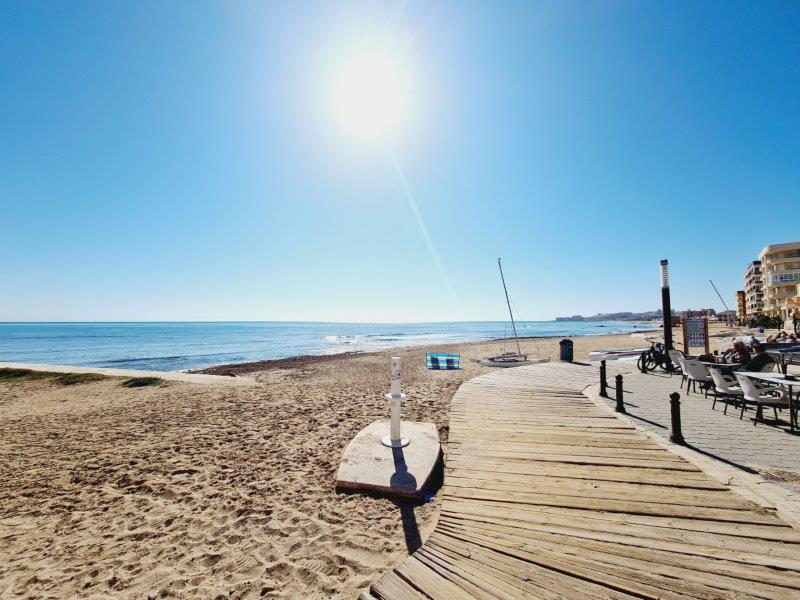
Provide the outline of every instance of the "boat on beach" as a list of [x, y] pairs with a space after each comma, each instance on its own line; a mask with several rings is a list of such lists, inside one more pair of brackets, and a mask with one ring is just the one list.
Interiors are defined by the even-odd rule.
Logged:
[[549, 362], [549, 358], [544, 358], [528, 359], [526, 355], [521, 355], [512, 352], [508, 352], [497, 356], [484, 358], [477, 361], [480, 365], [491, 367], [505, 368], [537, 364]]
[[499, 355], [480, 359], [477, 362], [483, 366], [505, 368], [529, 365], [538, 363], [549, 362], [549, 358], [543, 358], [528, 360], [528, 354], [522, 354], [512, 310], [502, 268], [501, 258], [498, 258], [498, 266], [504, 291], [517, 349], [517, 353], [511, 352], [506, 352]]

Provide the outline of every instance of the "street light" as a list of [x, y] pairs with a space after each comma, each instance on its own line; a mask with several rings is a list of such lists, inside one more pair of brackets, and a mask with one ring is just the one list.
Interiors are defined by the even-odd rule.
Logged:
[[669, 354], [669, 350], [673, 350], [672, 333], [672, 324], [668, 264], [668, 259], [660, 260], [661, 290], [662, 288], [662, 306], [665, 350], [667, 369], [671, 372], [673, 368]]

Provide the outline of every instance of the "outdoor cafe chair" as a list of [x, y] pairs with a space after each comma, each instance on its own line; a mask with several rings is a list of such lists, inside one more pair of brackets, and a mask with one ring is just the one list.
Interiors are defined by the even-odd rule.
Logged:
[[673, 349], [668, 351], [668, 353], [670, 360], [673, 365], [678, 365], [682, 378], [681, 387], [686, 379], [684, 360], [684, 356], [682, 352]]
[[740, 415], [740, 421], [743, 417], [744, 411], [747, 404], [751, 404], [756, 406], [756, 414], [754, 418], [754, 427], [760, 418], [763, 422], [763, 406], [773, 407], [774, 417], [777, 421], [777, 408], [790, 407], [790, 400], [783, 391], [780, 391], [778, 396], [774, 395], [776, 389], [765, 386], [754, 384], [752, 380], [744, 373], [736, 371], [735, 375], [743, 392], [742, 403], [742, 409]]
[[684, 372], [687, 382], [687, 395], [691, 389], [696, 392], [696, 384], [699, 382], [701, 390], [705, 390], [706, 398], [709, 389], [713, 383], [708, 367], [700, 361], [696, 359], [685, 358], [683, 361]]
[[712, 411], [718, 399], [721, 398], [725, 401], [725, 408], [722, 414], [726, 414], [730, 399], [734, 401], [734, 405], [736, 406], [744, 393], [741, 388], [737, 385], [734, 377], [723, 374], [721, 369], [712, 367], [708, 369], [714, 383], [714, 401], [712, 405]]

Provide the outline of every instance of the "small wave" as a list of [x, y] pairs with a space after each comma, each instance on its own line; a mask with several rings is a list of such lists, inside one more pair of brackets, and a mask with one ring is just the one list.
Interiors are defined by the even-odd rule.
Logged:
[[143, 362], [158, 360], [179, 360], [187, 357], [183, 355], [175, 355], [173, 356], [138, 357], [115, 359], [111, 359], [96, 361], [96, 363], [115, 364], [121, 364]]
[[214, 359], [229, 356], [237, 353], [223, 352], [216, 352], [214, 353], [209, 353], [189, 354], [158, 356], [118, 358], [99, 359], [94, 361], [89, 361], [85, 364], [96, 366], [127, 365], [142, 364], [163, 361], [195, 361], [203, 359]]
[[357, 341], [397, 341], [407, 339], [416, 336], [410, 335], [406, 335], [399, 333], [393, 334], [363, 334], [341, 335], [325, 335], [322, 339], [327, 342], [336, 343], [343, 343]]

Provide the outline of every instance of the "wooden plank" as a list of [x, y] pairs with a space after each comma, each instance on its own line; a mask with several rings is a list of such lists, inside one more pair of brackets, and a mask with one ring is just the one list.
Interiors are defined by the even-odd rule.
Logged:
[[[531, 473], [530, 468], [522, 469], [518, 472], [488, 468], [468, 468], [462, 466], [457, 469], [449, 467], [444, 471], [447, 475], [464, 478], [513, 482], [527, 486], [550, 486], [557, 485], [581, 487], [591, 486], [607, 489], [622, 489], [628, 486], [635, 486], [642, 489], [665, 489], [666, 485], [663, 476], [647, 477], [646, 473], [626, 481], [621, 481], [617, 479], [600, 478], [597, 469], [589, 469], [582, 478], [571, 474], [563, 474], [563, 467], [542, 472]], [[675, 479], [669, 482], [669, 488], [674, 488], [678, 490], [693, 490], [699, 492], [728, 492], [727, 488], [715, 482], [704, 479], [684, 481], [680, 479]]]
[[527, 489], [526, 493], [546, 497], [554, 495], [552, 490], [558, 490], [558, 496], [564, 496], [600, 500], [604, 499], [613, 500], [619, 499], [640, 502], [646, 502], [652, 505], [684, 505], [692, 507], [728, 508], [751, 510], [757, 506], [725, 491], [712, 492], [696, 490], [689, 491], [668, 486], [642, 486], [637, 484], [580, 482], [552, 478], [537, 485], [531, 482], [521, 488], [520, 481], [506, 481], [496, 478], [483, 478], [450, 476], [447, 486], [486, 490], [515, 492], [520, 489]]
[[453, 508], [462, 514], [512, 516], [517, 519], [560, 518], [569, 520], [583, 518], [602, 526], [605, 521], [623, 525], [645, 525], [674, 531], [680, 536], [686, 531], [696, 531], [710, 533], [717, 533], [724, 536], [734, 536], [773, 540], [796, 544], [798, 533], [776, 518], [757, 524], [748, 524], [709, 520], [658, 515], [647, 515], [619, 512], [599, 512], [591, 509], [535, 505], [513, 504], [480, 500], [451, 498], [447, 504], [447, 508]]
[[396, 572], [407, 581], [411, 583], [414, 588], [418, 589], [425, 595], [432, 598], [439, 598], [457, 600], [472, 600], [473, 596], [461, 587], [445, 578], [441, 577], [437, 572], [432, 570], [415, 556], [411, 556], [397, 567]]
[[[600, 438], [594, 435], [590, 436], [581, 436], [569, 434], [549, 434], [547, 441], [550, 446], [562, 446], [584, 448], [616, 448], [632, 450], [643, 450], [654, 449], [661, 450], [661, 447], [650, 440], [627, 436], [623, 437], [617, 436], [606, 438]], [[527, 434], [512, 433], [506, 430], [502, 434], [503, 443], [508, 443], [510, 448], [516, 445], [523, 447], [540, 444], [540, 442], [531, 440], [531, 435]], [[448, 443], [448, 448], [468, 445], [471, 440], [461, 439]]]
[[[572, 456], [567, 454], [555, 455], [538, 454], [534, 460], [541, 462], [548, 462], [597, 466], [621, 466], [645, 468], [656, 468], [679, 471], [699, 472], [698, 468], [688, 463], [675, 460], [645, 460], [610, 457]], [[513, 452], [507, 452], [501, 449], [493, 450], [487, 449], [485, 450], [462, 453], [457, 450], [448, 452], [448, 456], [461, 456], [465, 455], [480, 458], [497, 458], [510, 461], [519, 460], [530, 463], [530, 459]]]
[[[631, 449], [617, 446], [607, 447], [598, 445], [586, 447], [576, 447], [571, 445], [557, 444], [543, 444], [535, 442], [517, 442], [503, 439], [503, 451], [508, 452], [514, 452], [522, 454], [527, 458], [533, 458], [533, 455], [577, 456], [629, 458], [639, 460], [667, 460], [671, 462], [679, 462], [672, 460], [674, 455], [661, 448], [643, 449]], [[460, 454], [479, 452], [496, 447], [496, 442], [485, 440], [473, 440], [466, 442], [459, 442], [450, 446], [449, 451], [456, 451]]]
[[728, 489], [699, 472], [681, 472], [651, 468], [646, 470], [638, 468], [618, 465], [600, 469], [594, 467], [574, 464], [516, 462], [497, 459], [475, 459], [471, 460], [467, 457], [455, 456], [448, 456], [445, 473], [450, 475], [463, 470], [471, 470], [490, 473], [527, 474], [542, 476], [609, 481], [649, 483], [662, 486], [667, 477], [674, 485], [704, 489]]
[[454, 444], [458, 444], [469, 439], [494, 439], [501, 442], [505, 440], [526, 439], [539, 435], [548, 437], [554, 445], [559, 444], [571, 444], [580, 447], [585, 441], [599, 445], [606, 443], [610, 446], [621, 445], [629, 441], [642, 442], [642, 438], [637, 439], [623, 430], [607, 430], [595, 429], [591, 431], [583, 430], [579, 431], [566, 428], [561, 428], [534, 426], [525, 427], [517, 425], [514, 429], [503, 427], [494, 429], [489, 425], [482, 431], [469, 430], [463, 431], [451, 422], [450, 429]]
[[675, 517], [687, 517], [710, 520], [727, 521], [738, 523], [770, 523], [774, 517], [771, 513], [764, 511], [703, 507], [696, 507], [681, 505], [660, 504], [613, 498], [595, 499], [553, 494], [549, 496], [545, 495], [525, 492], [498, 491], [483, 489], [456, 487], [446, 483], [442, 490], [445, 497], [466, 498], [506, 502], [515, 505], [536, 505], [583, 508], [588, 510]]
[[410, 585], [393, 571], [389, 571], [382, 576], [379, 580], [372, 584], [370, 589], [370, 593], [377, 598], [384, 600], [389, 600], [401, 598], [412, 600], [429, 600], [426, 596]]

